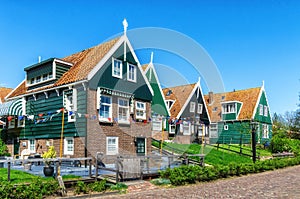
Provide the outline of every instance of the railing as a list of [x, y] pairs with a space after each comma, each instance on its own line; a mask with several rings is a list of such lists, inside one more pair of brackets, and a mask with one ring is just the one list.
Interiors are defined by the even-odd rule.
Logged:
[[[86, 158], [59, 158], [45, 159], [41, 158], [25, 159], [10, 159], [0, 160], [0, 164], [6, 163], [7, 165], [7, 178], [9, 182], [11, 180], [11, 176], [12, 164], [14, 165], [16, 164], [17, 165], [22, 164], [26, 170], [27, 166], [30, 169], [32, 165], [41, 166], [42, 166], [47, 162], [51, 162], [53, 166], [57, 167], [56, 168], [56, 172], [54, 177], [56, 177], [57, 178], [60, 173], [57, 171], [61, 171], [61, 166], [71, 168], [69, 167], [74, 167], [77, 165], [72, 165], [72, 162], [77, 164], [82, 161], [87, 161], [89, 165], [85, 165], [88, 166], [88, 176], [91, 177], [92, 175], [92, 160], [91, 156]], [[80, 166], [82, 165], [78, 165], [76, 166]]]

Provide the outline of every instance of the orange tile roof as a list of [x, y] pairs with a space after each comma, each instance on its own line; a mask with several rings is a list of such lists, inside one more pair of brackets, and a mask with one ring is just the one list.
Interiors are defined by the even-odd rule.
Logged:
[[148, 69], [149, 64], [145, 64], [141, 66], [142, 70], [145, 71], [146, 71], [147, 67]]
[[13, 89], [10, 88], [0, 87], [0, 101], [3, 102], [5, 101], [5, 98]]
[[121, 38], [119, 37], [106, 42], [90, 48], [63, 58], [64, 61], [72, 63], [73, 65], [67, 72], [52, 85], [28, 91], [27, 89], [25, 80], [19, 85], [9, 97], [12, 98], [24, 94], [50, 88], [63, 85], [82, 80], [87, 78], [87, 76], [92, 70], [101, 60], [117, 42]]
[[213, 99], [211, 104], [209, 101], [209, 95], [204, 96], [207, 108], [210, 116], [211, 122], [216, 122], [221, 121], [221, 117], [222, 107], [221, 103], [223, 102], [230, 101], [238, 101], [243, 103], [239, 114], [237, 119], [240, 120], [248, 120], [252, 119], [253, 112], [259, 96], [260, 91], [261, 87], [256, 87], [258, 88], [253, 88], [242, 90], [230, 92], [213, 94]]
[[[175, 86], [177, 87], [164, 88], [163, 91], [166, 100], [175, 100], [175, 102], [172, 106], [170, 111], [171, 117], [176, 118], [183, 107], [186, 102], [187, 99], [191, 93], [194, 88], [196, 84], [187, 84], [189, 85]], [[167, 94], [170, 89], [172, 91], [170, 95], [167, 96]]]

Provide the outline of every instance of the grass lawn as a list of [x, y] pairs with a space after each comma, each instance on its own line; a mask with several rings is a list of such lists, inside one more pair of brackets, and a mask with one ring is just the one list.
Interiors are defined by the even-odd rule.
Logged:
[[[225, 144], [221, 144], [218, 146], [225, 148], [229, 148], [227, 149], [233, 150], [237, 152], [241, 151], [240, 150], [240, 146], [237, 144], [229, 144], [231, 145]], [[262, 156], [272, 156], [272, 153], [268, 150], [263, 149], [258, 146], [257, 146], [256, 150], [258, 155], [259, 154], [262, 158]], [[245, 154], [252, 155], [252, 151], [250, 150], [252, 150], [251, 146], [243, 145], [242, 148], [242, 152]], [[223, 149], [218, 149], [221, 150]]]
[[[227, 165], [232, 162], [239, 163], [251, 163], [252, 159], [249, 157], [241, 156], [241, 155], [230, 152], [223, 150], [217, 150], [215, 147], [211, 146], [205, 146], [203, 150], [203, 152], [206, 156], [205, 157], [205, 163], [212, 165], [220, 164], [223, 165]], [[173, 151], [178, 154], [184, 154], [182, 153], [193, 154], [201, 154], [202, 152], [202, 146], [198, 144], [184, 144], [168, 143], [164, 143], [163, 148], [171, 152]], [[159, 147], [158, 143], [153, 142], [153, 145]]]
[[[53, 180], [55, 179], [51, 177], [42, 177], [31, 174], [18, 170], [11, 170], [10, 178], [12, 183], [16, 184], [23, 183], [29, 183], [38, 178], [40, 178], [44, 181], [48, 181]], [[7, 169], [5, 168], [0, 168], [0, 181], [7, 181]], [[62, 176], [64, 180], [71, 180], [78, 179], [82, 178], [80, 176], [70, 175], [66, 175]]]

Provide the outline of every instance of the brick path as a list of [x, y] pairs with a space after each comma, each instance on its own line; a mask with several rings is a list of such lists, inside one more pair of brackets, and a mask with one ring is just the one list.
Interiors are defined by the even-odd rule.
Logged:
[[139, 184], [129, 186], [129, 193], [122, 195], [114, 195], [102, 197], [100, 198], [128, 198], [132, 199], [159, 198], [181, 198], [179, 199], [188, 198], [236, 198], [253, 198], [257, 199], [264, 198], [280, 198], [293, 199], [300, 198], [300, 166], [296, 166], [283, 169], [245, 176], [226, 179], [216, 181], [207, 183], [198, 183], [200, 184], [173, 188], [163, 188], [154, 186], [148, 182], [138, 185]]

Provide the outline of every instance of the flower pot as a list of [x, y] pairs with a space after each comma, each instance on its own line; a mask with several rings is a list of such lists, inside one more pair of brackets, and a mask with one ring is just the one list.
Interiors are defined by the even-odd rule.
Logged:
[[47, 177], [52, 177], [54, 173], [54, 167], [50, 166], [45, 166], [43, 169], [44, 175]]

